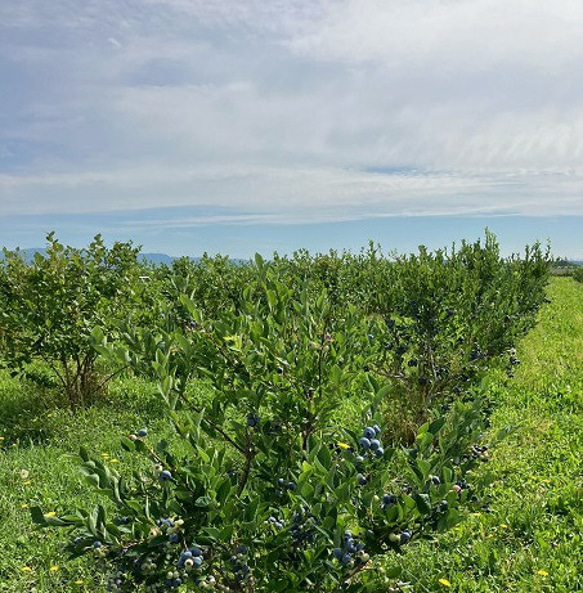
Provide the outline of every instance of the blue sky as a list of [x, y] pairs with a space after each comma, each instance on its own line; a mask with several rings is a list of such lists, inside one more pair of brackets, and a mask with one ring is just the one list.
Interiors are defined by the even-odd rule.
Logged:
[[0, 5], [0, 243], [9, 246], [42, 246], [45, 233], [54, 229], [63, 241], [81, 245], [99, 231], [109, 240], [132, 239], [147, 251], [197, 255], [205, 251], [247, 256], [254, 251], [290, 251], [302, 246], [315, 250], [346, 247], [356, 249], [374, 239], [388, 249], [410, 250], [420, 243], [435, 247], [478, 235], [487, 226], [497, 232], [507, 253], [537, 239], [551, 239], [555, 253], [583, 259], [583, 13], [579, 0], [310, 0], [53, 0], [23, 0]]

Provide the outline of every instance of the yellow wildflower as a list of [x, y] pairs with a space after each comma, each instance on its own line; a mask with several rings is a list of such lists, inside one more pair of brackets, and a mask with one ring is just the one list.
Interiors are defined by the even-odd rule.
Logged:
[[541, 569], [542, 570], [538, 570], [537, 573], [540, 577], [541, 576], [545, 577], [549, 575], [550, 574], [546, 571]]
[[75, 584], [77, 585], [81, 585], [85, 582], [81, 579], [79, 579], [75, 581]]
[[29, 505], [25, 503], [22, 503], [21, 505], [21, 509], [25, 509], [29, 508]]
[[339, 448], [344, 449], [349, 449], [350, 447], [350, 445], [346, 443], [342, 442], [338, 442], [337, 444]]
[[120, 459], [114, 458], [110, 460], [110, 463], [115, 464], [113, 463], [117, 463], [120, 461], [118, 460]]
[[49, 570], [51, 571], [49, 572], [53, 572], [53, 573], [58, 571], [59, 570], [59, 566], [55, 565], [52, 565]]
[[32, 572], [32, 568], [28, 566], [25, 566], [21, 568], [22, 572], [27, 573], [28, 573]]
[[444, 586], [446, 587], [450, 587], [452, 586], [450, 582], [446, 579], [445, 578], [441, 578], [440, 580], [439, 578], [439, 583]]
[[56, 512], [52, 511], [45, 513], [45, 516], [52, 517], [56, 516]]

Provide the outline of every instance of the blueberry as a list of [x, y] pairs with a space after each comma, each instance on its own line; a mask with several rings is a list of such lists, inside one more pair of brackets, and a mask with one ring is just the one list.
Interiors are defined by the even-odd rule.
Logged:
[[359, 441], [360, 446], [365, 449], [369, 449], [371, 445], [371, 440], [365, 437], [362, 437]]
[[244, 545], [238, 545], [236, 549], [237, 553], [240, 554], [247, 554], [247, 547]]
[[401, 545], [409, 543], [410, 539], [411, 541], [411, 537], [410, 533], [408, 533], [404, 531], [404, 532], [401, 533], [399, 537], [399, 542]]
[[432, 476], [431, 479], [432, 483], [437, 486], [438, 485], [440, 484], [440, 478], [437, 476]]
[[357, 478], [359, 485], [363, 486], [367, 484], [367, 478], [361, 474], [360, 473], [357, 477]]
[[290, 481], [287, 485], [287, 488], [290, 490], [295, 490], [296, 486], [296, 483], [294, 481]]
[[346, 545], [346, 551], [350, 553], [353, 553], [357, 551], [357, 547], [354, 545], [353, 541], [349, 541]]
[[334, 558], [338, 560], [341, 560], [343, 556], [343, 552], [341, 548], [334, 548], [332, 553]]
[[377, 439], [372, 439], [371, 442], [370, 448], [374, 451], [378, 450], [381, 446], [381, 442]]
[[340, 560], [343, 565], [346, 565], [350, 563], [352, 559], [352, 555], [348, 552], [347, 552], [342, 556], [341, 560]]
[[363, 436], [366, 438], [370, 440], [371, 439], [376, 435], [376, 432], [374, 428], [372, 427], [366, 427], [363, 431]]
[[183, 551], [180, 556], [182, 560], [183, 559], [188, 559], [193, 557], [193, 555], [191, 551], [189, 550], [185, 550], [187, 551]]
[[375, 456], [379, 458], [383, 456], [384, 454], [384, 449], [381, 447], [379, 447], [375, 452]]
[[279, 366], [275, 369], [278, 375], [279, 373], [280, 375], [284, 373], [284, 369], [280, 366]]
[[377, 436], [382, 432], [380, 427], [378, 426], [380, 425], [375, 424], [372, 428], [374, 429], [375, 433]]
[[203, 561], [201, 557], [200, 556], [196, 556], [192, 558], [192, 559], [194, 567], [198, 568], [202, 565]]
[[147, 429], [143, 428], [145, 429], [141, 429], [137, 432], [137, 436], [142, 438], [147, 436], [148, 432]]
[[159, 478], [163, 481], [168, 481], [172, 479], [172, 476], [171, 472], [167, 470], [163, 470], [160, 474]]
[[194, 557], [200, 557], [204, 554], [203, 553], [200, 547], [194, 546], [189, 549], [189, 551], [192, 555]]
[[398, 497], [392, 494], [384, 494], [383, 497], [383, 502], [385, 505], [396, 504], [398, 499], [396, 498]]
[[174, 544], [179, 542], [180, 540], [180, 536], [176, 533], [172, 533], [169, 537], [169, 542]]
[[94, 547], [92, 548], [98, 549], [102, 547], [102, 542], [98, 540], [94, 541], [92, 545]]

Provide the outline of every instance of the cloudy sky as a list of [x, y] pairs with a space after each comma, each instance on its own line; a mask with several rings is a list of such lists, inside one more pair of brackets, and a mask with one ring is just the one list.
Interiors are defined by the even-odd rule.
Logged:
[[42, 246], [44, 234], [54, 228], [65, 242], [82, 244], [98, 231], [110, 239], [133, 239], [149, 251], [197, 255], [208, 249], [245, 257], [256, 250], [364, 246], [371, 237], [388, 248], [409, 249], [420, 243], [436, 246], [479, 234], [486, 224], [497, 232], [509, 250], [536, 239], [551, 239], [558, 253], [583, 258], [583, 6], [580, 0], [204, 0], [22, 0], [0, 3], [0, 243], [9, 246]]

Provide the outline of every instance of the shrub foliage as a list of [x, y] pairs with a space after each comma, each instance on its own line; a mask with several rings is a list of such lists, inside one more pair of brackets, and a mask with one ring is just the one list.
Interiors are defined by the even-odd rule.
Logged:
[[150, 301], [147, 322], [132, 312], [110, 332], [105, 324], [95, 323], [90, 334], [91, 348], [116, 366], [156, 380], [176, 436], [169, 444], [143, 428], [120, 439], [127, 452], [146, 457], [150, 470], [125, 477], [83, 449], [78, 457], [85, 478], [109, 499], [109, 504], [56, 517], [32, 508], [32, 517], [39, 525], [68, 527], [73, 534], [69, 549], [72, 555], [93, 554], [110, 573], [109, 588], [116, 591], [208, 588], [229, 592], [381, 591], [392, 574], [383, 573], [383, 558], [455, 525], [469, 509], [487, 507], [476, 465], [487, 460], [488, 448], [484, 441], [488, 406], [478, 387], [481, 376], [491, 365], [505, 368], [509, 376], [518, 362], [512, 345], [533, 323], [547, 278], [548, 258], [536, 244], [521, 257], [501, 258], [494, 237], [488, 234], [484, 243], [463, 244], [456, 250], [387, 258], [374, 246], [359, 254], [310, 255], [304, 252], [266, 262], [258, 255], [251, 264], [234, 264], [223, 258], [206, 258], [198, 262], [180, 260], [174, 266], [151, 271], [151, 284], [139, 297]]

